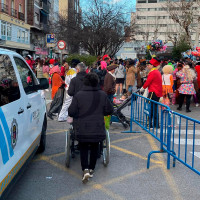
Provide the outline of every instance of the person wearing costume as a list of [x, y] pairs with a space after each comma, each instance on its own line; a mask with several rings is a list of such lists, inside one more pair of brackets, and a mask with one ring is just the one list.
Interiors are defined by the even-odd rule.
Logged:
[[73, 59], [72, 62], [71, 67], [67, 72], [65, 78], [65, 82], [66, 86], [65, 89], [66, 93], [66, 97], [64, 103], [63, 103], [61, 111], [58, 117], [58, 121], [61, 122], [66, 121], [68, 117], [68, 109], [71, 103], [72, 99], [72, 97], [68, 95], [68, 91], [71, 80], [75, 77], [77, 73], [75, 68], [80, 61], [76, 59]]
[[[165, 99], [169, 99], [167, 100], [171, 99], [173, 92], [173, 86], [174, 82], [173, 81], [173, 77], [172, 72], [173, 74], [173, 69], [172, 65], [165, 65], [162, 70], [163, 71], [162, 80], [162, 84], [163, 98]], [[168, 105], [171, 102], [167, 102]]]
[[[158, 69], [157, 69], [160, 64], [160, 63], [159, 59], [155, 57], [156, 58], [152, 58], [147, 65], [147, 69], [148, 68], [150, 72], [149, 73], [146, 81], [143, 86], [140, 90], [142, 92], [147, 88], [148, 88], [149, 94], [148, 93], [148, 98], [157, 102], [159, 102], [160, 97], [164, 96], [163, 95], [162, 90], [162, 78], [161, 74]], [[158, 107], [151, 102], [151, 107], [150, 114], [151, 112], [150, 121], [149, 120], [151, 129], [153, 126], [158, 128], [159, 126], [159, 118], [157, 108]], [[154, 123], [152, 126], [152, 118]]]
[[195, 88], [194, 90], [194, 85], [193, 81], [196, 79], [196, 75], [194, 71], [195, 70], [190, 69], [189, 65], [185, 65], [182, 70], [181, 70], [176, 74], [180, 79], [181, 85], [178, 90], [180, 94], [179, 97], [179, 108], [178, 106], [177, 110], [182, 110], [182, 106], [185, 98], [186, 96], [186, 112], [191, 112], [190, 107], [190, 102], [192, 95], [195, 95], [196, 93]]

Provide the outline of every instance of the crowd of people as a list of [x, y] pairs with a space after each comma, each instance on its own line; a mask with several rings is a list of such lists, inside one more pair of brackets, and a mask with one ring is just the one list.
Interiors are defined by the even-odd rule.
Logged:
[[[52, 102], [47, 115], [52, 121], [56, 115], [59, 122], [66, 122], [73, 123], [74, 129], [76, 133], [76, 138], [79, 143], [82, 171], [83, 169], [83, 183], [93, 176], [95, 166], [98, 152], [98, 143], [105, 139], [105, 133], [104, 116], [113, 114], [113, 103], [121, 103], [133, 93], [138, 90], [146, 97], [155, 101], [160, 102], [169, 106], [177, 104], [177, 110], [181, 111], [184, 103], [184, 99], [186, 99], [186, 112], [191, 112], [190, 107], [192, 96], [195, 106], [199, 106], [200, 96], [200, 62], [194, 62], [189, 59], [183, 59], [178, 61], [168, 60], [161, 60], [155, 57], [148, 61], [144, 59], [129, 59], [125, 60], [119, 59], [112, 59], [107, 55], [97, 59], [97, 60], [92, 66], [88, 66], [76, 59], [73, 59], [70, 65], [64, 60], [60, 66], [57, 59], [37, 59], [34, 63], [28, 55], [25, 60], [35, 72], [38, 79], [43, 78], [48, 78], [51, 85], [51, 92]], [[158, 117], [156, 109], [152, 108], [150, 127], [159, 127]], [[90, 163], [88, 160], [88, 151], [90, 145]], [[155, 119], [154, 118], [153, 122], [157, 124], [152, 124], [152, 121], [153, 115]]]

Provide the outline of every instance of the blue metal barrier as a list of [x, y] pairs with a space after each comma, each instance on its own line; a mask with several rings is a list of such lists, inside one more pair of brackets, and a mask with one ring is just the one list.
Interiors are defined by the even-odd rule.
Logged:
[[[200, 128], [200, 121], [191, 118], [172, 111], [168, 106], [144, 97], [138, 94], [134, 93], [132, 95], [131, 107], [130, 132], [133, 132], [132, 127], [133, 122], [134, 122], [160, 142], [160, 151], [152, 151], [148, 154], [147, 165], [148, 169], [150, 165], [150, 158], [152, 154], [157, 153], [167, 153], [167, 169], [170, 169], [170, 156], [174, 157], [173, 158], [173, 167], [175, 167], [175, 161], [176, 159], [195, 172], [200, 175], [200, 170], [196, 167], [195, 162], [199, 162], [199, 169], [200, 167], [200, 160], [195, 159], [195, 154], [197, 150], [197, 146], [195, 143], [195, 136], [197, 123]], [[189, 124], [192, 128], [193, 132], [189, 134], [193, 136], [188, 140], [189, 130]], [[183, 130], [185, 130], [185, 136], [184, 140], [181, 136]], [[181, 148], [181, 144], [182, 146], [184, 141], [185, 149], [184, 152]], [[188, 141], [190, 142], [191, 147], [188, 146]], [[178, 138], [174, 138], [177, 133]], [[200, 147], [199, 149], [199, 155], [200, 153]], [[183, 121], [185, 122], [183, 126]]]

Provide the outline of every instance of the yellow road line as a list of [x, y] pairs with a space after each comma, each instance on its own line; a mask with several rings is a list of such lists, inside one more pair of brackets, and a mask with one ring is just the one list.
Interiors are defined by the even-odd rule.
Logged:
[[[182, 198], [180, 194], [179, 188], [178, 188], [176, 183], [172, 175], [169, 170], [167, 170], [165, 165], [164, 164], [161, 168], [164, 175], [168, 184], [170, 187], [174, 195], [174, 199], [177, 200], [182, 200]], [[153, 150], [157, 150], [158, 148], [155, 142], [152, 137], [153, 136], [147, 135], [147, 138]], [[164, 160], [163, 156], [160, 154], [156, 153], [155, 156], [160, 160]]]
[[111, 144], [113, 144], [124, 141], [135, 139], [142, 137], [144, 136], [142, 135], [138, 135], [140, 136], [134, 136], [130, 137], [117, 140], [112, 141]]
[[79, 192], [75, 192], [72, 194], [61, 198], [58, 200], [66, 200], [75, 199], [80, 196], [88, 193], [92, 191], [93, 190], [100, 190], [106, 194], [114, 199], [119, 200], [123, 200], [124, 198], [116, 194], [115, 194], [111, 191], [105, 188], [104, 186], [107, 186], [132, 177], [136, 175], [143, 174], [141, 173], [149, 172], [149, 171], [159, 167], [158, 165], [154, 165], [149, 170], [145, 168], [128, 174], [115, 178], [112, 179], [102, 184], [95, 183], [94, 181], [91, 181], [87, 184], [91, 187], [83, 190]]
[[121, 195], [116, 194], [109, 190], [104, 187], [102, 187], [98, 189], [100, 190], [104, 193], [111, 197], [113, 199], [120, 200], [124, 200], [126, 199], [120, 196]]
[[[143, 156], [141, 156], [141, 155], [130, 151], [114, 145], [111, 145], [111, 147], [124, 153], [131, 155], [135, 157], [137, 157], [144, 160], [147, 160], [147, 158]], [[150, 160], [154, 163], [161, 164], [163, 163], [161, 161], [157, 161], [153, 159]]]
[[60, 133], [66, 132], [68, 129], [64, 130], [61, 130], [53, 132], [47, 132], [46, 135], [48, 135]]
[[70, 169], [65, 167], [65, 166], [54, 161], [49, 158], [50, 157], [45, 156], [41, 156], [41, 160], [43, 160], [60, 169], [61, 170], [62, 170], [70, 174], [71, 175], [72, 175], [80, 180], [81, 180], [81, 175], [80, 175], [74, 171]]
[[[130, 173], [116, 178], [114, 178], [102, 184], [105, 186], [110, 185], [114, 183], [122, 181], [131, 177], [134, 176], [144, 173], [149, 172], [149, 169], [146, 168], [143, 168], [143, 169], [136, 171]], [[161, 165], [153, 165], [150, 169], [150, 170], [154, 169], [159, 167]]]

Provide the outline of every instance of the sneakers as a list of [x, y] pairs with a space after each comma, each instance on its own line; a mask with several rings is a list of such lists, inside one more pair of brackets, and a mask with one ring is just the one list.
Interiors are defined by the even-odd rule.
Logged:
[[187, 109], [186, 108], [186, 112], [191, 112], [191, 110]]
[[47, 113], [47, 116], [52, 120], [54, 120], [52, 114]]
[[199, 104], [197, 103], [194, 105], [197, 107], [199, 107]]
[[94, 174], [94, 170], [90, 169], [89, 168], [89, 172], [92, 177]]
[[83, 172], [82, 182], [85, 183], [86, 183], [90, 180], [88, 179], [93, 177], [94, 176], [90, 174], [89, 169], [85, 169]]

